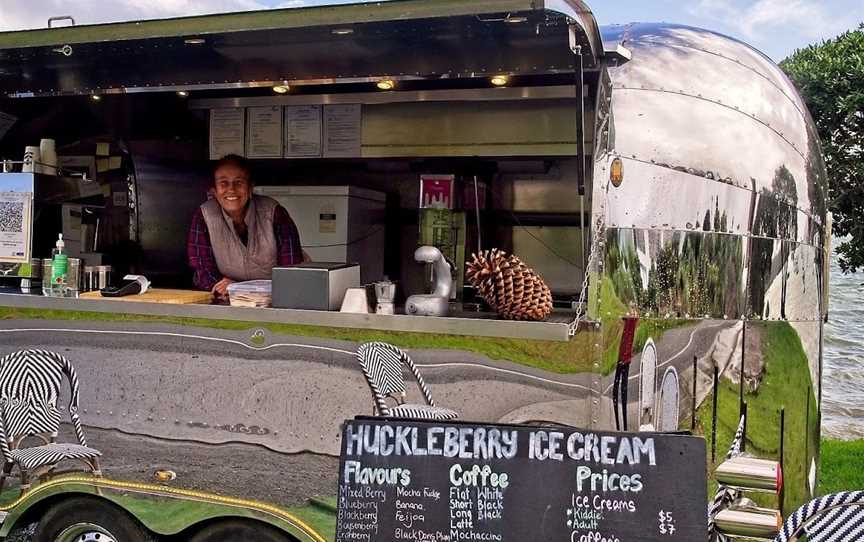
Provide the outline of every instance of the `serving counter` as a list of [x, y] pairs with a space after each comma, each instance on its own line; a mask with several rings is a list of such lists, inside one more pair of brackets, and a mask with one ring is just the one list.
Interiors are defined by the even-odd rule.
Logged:
[[[77, 298], [56, 298], [14, 293], [0, 293], [0, 306], [12, 308], [109, 313], [218, 320], [306, 325], [315, 326], [458, 335], [551, 341], [569, 341], [569, 323], [574, 318], [571, 311], [554, 312], [546, 322], [531, 322], [500, 320], [492, 313], [459, 312], [447, 317], [426, 317], [403, 315], [358, 314], [327, 311], [238, 307], [206, 304], [206, 301], [180, 304], [165, 301], [162, 295], [159, 300], [132, 299], [136, 296], [117, 298], [106, 298], [97, 296]], [[170, 291], [160, 290], [163, 294]]]

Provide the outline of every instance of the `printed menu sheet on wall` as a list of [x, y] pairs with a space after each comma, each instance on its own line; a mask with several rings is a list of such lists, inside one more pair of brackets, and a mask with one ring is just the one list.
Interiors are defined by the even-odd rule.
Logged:
[[362, 108], [361, 104], [349, 104], [347, 105], [328, 105], [324, 107], [324, 157], [332, 157], [356, 158], [361, 156]]
[[316, 158], [322, 156], [322, 134], [323, 130], [322, 117], [322, 106], [318, 105], [288, 106], [284, 107], [285, 127], [285, 145], [284, 154], [285, 158]]
[[245, 108], [226, 108], [210, 110], [210, 133], [209, 152], [211, 160], [217, 160], [229, 154], [245, 155]]
[[282, 158], [282, 106], [268, 106], [266, 107], [253, 107], [247, 108], [247, 122], [246, 149], [248, 158]]
[[702, 438], [654, 433], [610, 433], [569, 428], [457, 423], [437, 423], [359, 418], [344, 424], [340, 462], [336, 542], [398, 542], [419, 541], [462, 542], [534, 541], [601, 542], [691, 542], [705, 539], [707, 530], [705, 444]]

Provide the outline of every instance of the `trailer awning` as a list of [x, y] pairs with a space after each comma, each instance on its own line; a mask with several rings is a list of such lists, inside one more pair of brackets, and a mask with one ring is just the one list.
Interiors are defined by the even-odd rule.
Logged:
[[386, 78], [398, 80], [449, 80], [498, 75], [544, 75], [576, 72], [579, 64], [570, 46], [578, 45], [585, 70], [597, 67], [603, 53], [601, 36], [589, 8], [580, 0], [394, 0], [386, 2], [260, 11], [181, 18], [0, 33], [0, 95], [15, 97], [200, 89], [263, 87], [278, 84], [303, 84], [374, 81]]

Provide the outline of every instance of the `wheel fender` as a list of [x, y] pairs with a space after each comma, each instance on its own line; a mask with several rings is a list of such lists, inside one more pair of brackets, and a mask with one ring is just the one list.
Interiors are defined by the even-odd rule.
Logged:
[[325, 529], [320, 529], [321, 522], [310, 516], [321, 515], [297, 510], [289, 511], [264, 503], [151, 484], [117, 481], [85, 475], [59, 477], [33, 487], [31, 491], [11, 504], [0, 509], [8, 515], [0, 528], [0, 537], [4, 537], [25, 517], [39, 512], [56, 500], [68, 497], [85, 495], [103, 499], [114, 504], [127, 512], [149, 530], [160, 535], [174, 535], [216, 519], [243, 519], [259, 521], [282, 531], [300, 542], [327, 542], [327, 538], [318, 529], [329, 531], [330, 521], [324, 520]]

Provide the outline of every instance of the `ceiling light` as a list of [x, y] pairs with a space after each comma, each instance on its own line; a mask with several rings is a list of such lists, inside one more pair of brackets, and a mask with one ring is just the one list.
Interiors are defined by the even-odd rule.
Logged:
[[506, 75], [495, 75], [490, 80], [493, 85], [499, 87], [507, 85], [509, 82], [509, 77]]
[[195, 37], [197, 38], [188, 38], [184, 39], [184, 43], [188, 45], [200, 45], [206, 43], [206, 40], [203, 38], [199, 38]]
[[354, 30], [350, 28], [337, 28], [337, 29], [330, 30], [332, 34], [341, 36], [345, 35], [349, 35], [354, 33]]
[[395, 86], [395, 81], [388, 79], [384, 79], [377, 82], [377, 87], [381, 90], [392, 90]]
[[284, 94], [290, 91], [290, 85], [276, 85], [272, 87], [273, 92], [277, 93], [278, 94]]
[[189, 92], [184, 90], [181, 90], [176, 92], [179, 97], [187, 97], [189, 96]]
[[97, 94], [94, 94], [90, 96], [93, 101], [99, 101], [103, 98], [101, 96]]

